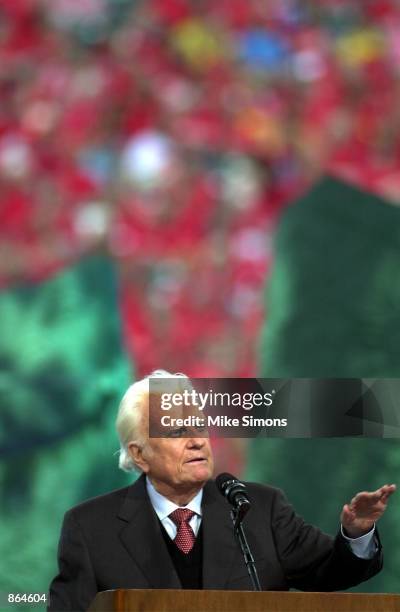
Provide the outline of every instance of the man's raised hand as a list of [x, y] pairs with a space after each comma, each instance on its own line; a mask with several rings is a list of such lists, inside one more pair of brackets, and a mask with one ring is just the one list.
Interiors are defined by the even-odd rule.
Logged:
[[382, 516], [386, 509], [389, 497], [393, 494], [396, 489], [396, 484], [384, 485], [375, 491], [371, 492], [364, 491], [356, 494], [349, 504], [344, 504], [341, 516], [341, 522], [348, 537], [353, 538], [359, 537], [369, 532], [372, 528], [375, 522]]

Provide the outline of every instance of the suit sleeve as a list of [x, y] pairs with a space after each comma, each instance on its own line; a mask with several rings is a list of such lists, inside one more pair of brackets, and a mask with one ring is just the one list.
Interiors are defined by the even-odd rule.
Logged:
[[279, 559], [290, 587], [305, 591], [332, 591], [348, 589], [370, 578], [380, 571], [382, 567], [382, 551], [377, 530], [375, 534], [377, 549], [376, 554], [370, 559], [363, 559], [356, 556], [340, 533], [334, 538], [322, 532], [314, 526], [306, 524], [302, 518], [296, 514], [282, 492], [278, 490], [275, 496], [272, 512], [272, 530]]
[[59, 572], [50, 585], [48, 612], [75, 611], [87, 610], [97, 592], [97, 587], [87, 545], [81, 528], [71, 512], [67, 512], [64, 518], [58, 549], [58, 566]]

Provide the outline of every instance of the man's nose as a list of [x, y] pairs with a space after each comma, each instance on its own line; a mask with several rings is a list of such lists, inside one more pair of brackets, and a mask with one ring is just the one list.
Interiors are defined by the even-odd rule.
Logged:
[[190, 448], [201, 448], [203, 447], [205, 442], [205, 438], [192, 436], [194, 437], [188, 437], [188, 441], [187, 443]]

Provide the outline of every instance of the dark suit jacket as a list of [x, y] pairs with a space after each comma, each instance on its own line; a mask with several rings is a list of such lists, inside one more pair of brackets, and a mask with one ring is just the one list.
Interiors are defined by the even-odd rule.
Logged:
[[[59, 573], [51, 583], [49, 611], [86, 610], [98, 591], [120, 588], [149, 588], [180, 589], [181, 585], [163, 539], [160, 524], [147, 495], [144, 475], [133, 485], [90, 500], [68, 511], [65, 516], [59, 546]], [[378, 551], [372, 560], [366, 560], [356, 557], [340, 534], [334, 538], [307, 524], [295, 513], [280, 489], [248, 482], [247, 487], [253, 505], [244, 522], [247, 538], [254, 556], [262, 590], [287, 590], [292, 587], [303, 590], [340, 590], [348, 588], [376, 574], [382, 567], [381, 547], [377, 536]], [[217, 490], [214, 481], [210, 481], [204, 486], [203, 503], [203, 588], [251, 590], [251, 585], [241, 553], [233, 534], [229, 505]]]

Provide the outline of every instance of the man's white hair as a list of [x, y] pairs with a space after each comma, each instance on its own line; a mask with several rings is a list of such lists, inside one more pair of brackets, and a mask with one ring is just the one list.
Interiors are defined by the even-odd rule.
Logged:
[[162, 383], [162, 379], [170, 379], [164, 389], [162, 384], [157, 392], [161, 393], [172, 389], [167, 385], [172, 378], [176, 392], [182, 391], [184, 388], [193, 389], [190, 380], [184, 373], [177, 373], [173, 374], [165, 370], [156, 370], [144, 378], [132, 384], [125, 393], [120, 403], [116, 421], [116, 427], [120, 442], [119, 468], [127, 472], [131, 472], [138, 469], [129, 453], [129, 443], [133, 442], [143, 448], [148, 438], [145, 432], [145, 419], [148, 418], [148, 411], [150, 387], [149, 384], [151, 378], [161, 379], [159, 382]]

